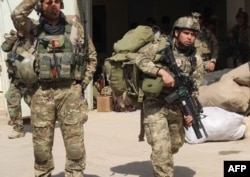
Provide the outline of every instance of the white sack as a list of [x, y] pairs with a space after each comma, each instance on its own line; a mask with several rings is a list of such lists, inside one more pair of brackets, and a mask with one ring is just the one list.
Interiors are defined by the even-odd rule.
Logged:
[[185, 136], [185, 140], [187, 143], [194, 144], [203, 143], [207, 141], [228, 141], [237, 140], [241, 139], [244, 135], [246, 130], [246, 117], [236, 113], [227, 111], [221, 108], [217, 107], [203, 107], [204, 113], [203, 113], [206, 117], [201, 120], [203, 124], [208, 135], [208, 137], [205, 137], [203, 132], [201, 128], [200, 130], [203, 135], [203, 137], [199, 139], [197, 139], [192, 127], [185, 129], [186, 134]]

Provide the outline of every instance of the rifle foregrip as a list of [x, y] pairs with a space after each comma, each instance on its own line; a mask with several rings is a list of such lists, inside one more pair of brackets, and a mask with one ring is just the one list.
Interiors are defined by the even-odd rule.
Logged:
[[195, 133], [197, 138], [199, 139], [202, 138], [202, 135], [200, 131], [199, 126], [198, 124], [192, 124], [192, 127]]
[[201, 135], [200, 128], [199, 123], [200, 123], [195, 114], [195, 112], [190, 109], [189, 106], [191, 106], [191, 104], [186, 104], [188, 103], [184, 100], [182, 100], [182, 104], [184, 108], [185, 113], [186, 115], [190, 115], [194, 118], [193, 119], [192, 127], [195, 133], [197, 138], [199, 139], [202, 138], [202, 133]]

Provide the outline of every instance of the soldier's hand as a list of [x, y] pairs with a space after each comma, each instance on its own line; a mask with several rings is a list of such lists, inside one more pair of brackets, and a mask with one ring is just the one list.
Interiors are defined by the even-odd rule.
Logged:
[[23, 38], [24, 36], [24, 32], [22, 30], [18, 30], [20, 31], [17, 31], [17, 35], [19, 38]]
[[173, 77], [172, 78], [171, 74], [169, 74], [166, 70], [162, 69], [159, 69], [158, 74], [158, 75], [162, 77], [162, 80], [165, 86], [168, 87], [174, 87], [175, 85], [175, 81]]
[[185, 124], [188, 128], [189, 127], [192, 125], [193, 117], [190, 115], [186, 115], [188, 116], [184, 116]]
[[205, 69], [206, 71], [213, 72], [215, 68], [215, 63], [214, 62], [210, 62], [206, 64]]

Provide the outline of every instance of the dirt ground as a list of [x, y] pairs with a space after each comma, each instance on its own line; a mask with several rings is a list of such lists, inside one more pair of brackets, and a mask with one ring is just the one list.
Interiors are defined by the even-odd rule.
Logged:
[[[153, 177], [152, 168], [150, 160], [150, 156], [151, 150], [146, 141], [138, 142], [139, 126], [139, 111], [126, 113], [108, 112], [98, 112], [94, 110], [89, 112], [89, 121], [84, 125], [85, 131], [85, 139], [87, 155], [87, 166], [84, 172], [86, 177]], [[185, 143], [178, 153], [174, 156], [175, 170], [175, 177], [223, 177], [223, 162], [226, 160], [250, 160], [250, 131], [247, 129], [246, 138], [241, 140], [224, 142], [208, 142], [200, 144], [189, 144]], [[26, 136], [22, 138], [12, 140], [8, 139], [8, 135], [12, 129], [7, 124], [7, 119], [3, 114], [0, 118], [0, 177], [34, 177], [33, 160], [34, 162], [32, 143], [32, 137], [31, 128], [29, 123], [29, 119], [25, 119], [25, 128]], [[65, 151], [59, 127], [57, 127], [55, 132], [53, 153], [55, 163], [55, 167], [52, 177], [64, 177]], [[247, 117], [248, 125], [250, 119]]]

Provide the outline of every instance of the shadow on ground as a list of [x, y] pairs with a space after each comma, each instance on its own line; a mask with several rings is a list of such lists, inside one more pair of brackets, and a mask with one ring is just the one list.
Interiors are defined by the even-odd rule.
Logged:
[[[64, 172], [62, 172], [60, 173], [52, 176], [55, 177], [64, 177]], [[84, 174], [84, 177], [99, 177], [101, 176], [94, 175]]]
[[[116, 166], [111, 168], [111, 171], [114, 173], [110, 176], [115, 176], [116, 173], [123, 174], [126, 176], [133, 175], [135, 175], [139, 177], [150, 177], [154, 176], [153, 173], [152, 166], [150, 161], [145, 161], [141, 162], [133, 162], [123, 165]], [[175, 166], [174, 171], [174, 177], [192, 177], [195, 175], [195, 171], [187, 167], [177, 166]]]
[[174, 177], [193, 177], [196, 173], [195, 171], [187, 167], [179, 166], [175, 166], [174, 169]]
[[151, 162], [149, 161], [144, 161], [142, 162], [133, 162], [123, 165], [116, 166], [111, 168], [111, 171], [114, 173], [110, 176], [116, 176], [115, 173], [124, 174], [126, 176], [132, 175], [136, 175], [140, 177], [151, 177], [153, 176]]

